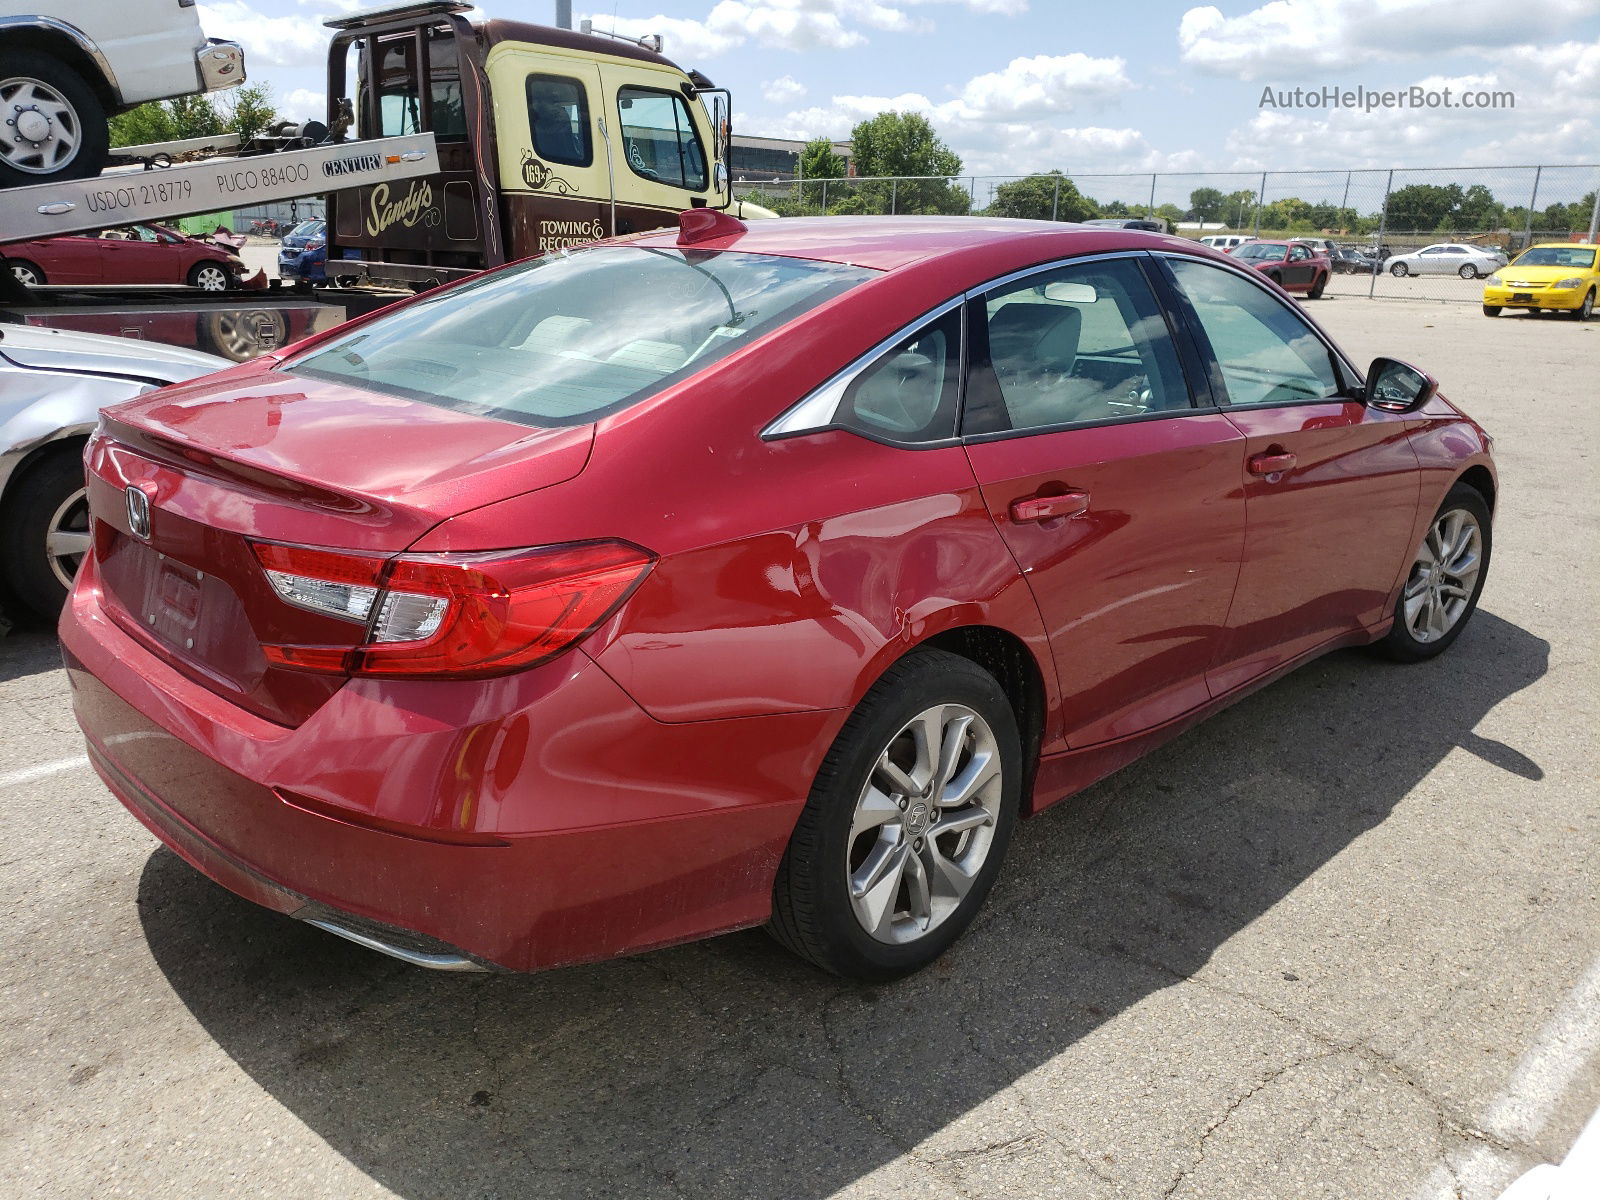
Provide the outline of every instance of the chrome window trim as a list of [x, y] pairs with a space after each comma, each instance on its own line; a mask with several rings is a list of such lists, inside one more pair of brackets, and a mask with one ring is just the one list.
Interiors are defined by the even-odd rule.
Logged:
[[[1252, 268], [1246, 269], [1202, 255], [1187, 254], [1177, 250], [1151, 251], [1155, 257], [1196, 262], [1229, 272], [1247, 280], [1280, 306], [1300, 320], [1334, 356], [1356, 386], [1365, 388], [1365, 374], [1353, 365], [1347, 356], [1303, 309], [1292, 300], [1279, 295], [1266, 282], [1263, 276]], [[1336, 397], [1322, 397], [1306, 400], [1239, 405], [1224, 401], [1222, 407], [1244, 408], [1277, 407], [1289, 404], [1329, 403]]]
[[[895, 346], [965, 303], [968, 296], [964, 293], [947, 301], [907, 324], [860, 356], [766, 426], [759, 434], [763, 441], [812, 433], [835, 427], [839, 408], [851, 384]], [[947, 444], [954, 440], [954, 431], [950, 438], [913, 442], [895, 441], [891, 444], [923, 447]]]

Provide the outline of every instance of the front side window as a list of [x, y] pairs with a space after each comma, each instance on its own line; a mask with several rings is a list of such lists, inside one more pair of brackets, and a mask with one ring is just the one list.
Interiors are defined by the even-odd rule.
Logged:
[[636, 87], [621, 87], [618, 93], [619, 115], [627, 161], [634, 173], [646, 179], [691, 191], [703, 191], [707, 185], [706, 161], [685, 100], [679, 94]]
[[1129, 258], [1051, 268], [989, 292], [982, 301], [987, 351], [976, 356], [969, 386], [963, 433], [977, 434], [1094, 422], [1190, 409], [1191, 398], [1165, 320], [1140, 265]]
[[572, 78], [541, 74], [532, 74], [527, 77], [526, 88], [530, 125], [535, 155], [546, 162], [581, 167], [591, 166], [593, 156], [586, 88], [582, 82]]
[[287, 363], [287, 373], [326, 380], [461, 411], [542, 427], [585, 423], [654, 395], [876, 274], [868, 269], [817, 261], [740, 253], [636, 247], [604, 247], [511, 265], [407, 306]]
[[1191, 306], [1219, 366], [1231, 405], [1279, 404], [1327, 398], [1340, 394], [1341, 387], [1331, 351], [1300, 317], [1257, 284], [1226, 270], [1193, 260], [1171, 259], [1170, 264], [1179, 289]]

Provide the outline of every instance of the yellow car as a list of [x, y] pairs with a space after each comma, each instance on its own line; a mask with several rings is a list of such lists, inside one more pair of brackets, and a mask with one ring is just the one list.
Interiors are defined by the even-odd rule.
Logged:
[[1497, 317], [1504, 307], [1569, 311], [1578, 321], [1587, 320], [1593, 313], [1600, 288], [1600, 245], [1568, 242], [1535, 245], [1488, 278], [1483, 293], [1483, 312], [1489, 317]]

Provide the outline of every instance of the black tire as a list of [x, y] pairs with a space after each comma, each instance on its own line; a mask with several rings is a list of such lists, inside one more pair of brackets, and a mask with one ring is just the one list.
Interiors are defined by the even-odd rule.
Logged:
[[1480, 277], [1480, 272], [1474, 265], [1469, 263], [1462, 266], [1458, 271], [1458, 276], [1465, 280], [1472, 280]]
[[1583, 322], [1590, 319], [1594, 311], [1596, 295], [1595, 289], [1591, 288], [1579, 308], [1572, 310], [1572, 316], [1576, 321]]
[[[1022, 765], [1019, 733], [1011, 705], [995, 678], [968, 659], [937, 650], [918, 650], [895, 663], [873, 687], [849, 717], [822, 764], [777, 873], [769, 933], [796, 954], [833, 973], [855, 979], [880, 982], [902, 977], [931, 963], [953, 943], [973, 920], [997, 877], [1020, 804]], [[986, 855], [970, 876], [971, 884], [951, 911], [924, 933], [896, 945], [873, 937], [856, 916], [849, 894], [852, 854], [865, 837], [882, 835], [882, 827], [857, 836], [853, 847], [851, 833], [857, 804], [880, 759], [918, 715], [939, 704], [962, 705], [982, 719], [993, 736], [1002, 775]], [[913, 845], [938, 845], [935, 825]], [[892, 904], [897, 906], [901, 884], [895, 883]], [[902, 835], [915, 828], [901, 822]]]
[[1328, 280], [1328, 273], [1321, 273], [1317, 277], [1307, 297], [1312, 300], [1318, 300], [1323, 296]]
[[[68, 106], [68, 120], [75, 120], [78, 126], [78, 144], [66, 161], [47, 169], [24, 169], [12, 161], [8, 153], [0, 153], [0, 188], [93, 177], [104, 168], [109, 142], [107, 116], [101, 100], [87, 81], [75, 70], [51, 55], [34, 51], [12, 51], [0, 51], [0, 79], [19, 79], [36, 81], [55, 92]], [[42, 165], [30, 161], [29, 166]]]
[[[194, 265], [188, 273], [187, 281], [190, 286], [212, 291], [225, 291], [232, 289], [233, 281], [228, 270], [223, 264], [210, 260], [204, 260]], [[220, 276], [222, 287], [208, 286], [203, 280], [214, 279]]]
[[1402, 262], [1393, 263], [1389, 269], [1392, 276], [1399, 278], [1409, 275], [1409, 269], [1407, 264]]
[[24, 286], [33, 286], [45, 284], [47, 280], [44, 271], [35, 264], [25, 260], [14, 259], [6, 261], [15, 279]]
[[1465, 606], [1442, 635], [1423, 640], [1414, 635], [1406, 619], [1407, 590], [1417, 577], [1418, 566], [1414, 563], [1396, 601], [1393, 628], [1373, 647], [1382, 655], [1398, 662], [1418, 662], [1435, 657], [1449, 648], [1467, 625], [1476, 609], [1491, 564], [1492, 546], [1492, 519], [1487, 502], [1479, 491], [1465, 483], [1457, 483], [1450, 491], [1429, 525], [1429, 535], [1446, 516], [1458, 510], [1467, 512], [1477, 523], [1480, 542], [1475, 579]]
[[[57, 447], [29, 466], [9, 489], [0, 530], [0, 563], [11, 591], [21, 603], [42, 619], [52, 622], [59, 616], [68, 588], [56, 577], [45, 542], [58, 513], [84, 486], [83, 448], [79, 441]], [[88, 528], [86, 517], [80, 524], [86, 533]]]
[[1502, 311], [1502, 306], [1486, 304], [1483, 304], [1482, 309], [1485, 316], [1492, 317], [1498, 317]]

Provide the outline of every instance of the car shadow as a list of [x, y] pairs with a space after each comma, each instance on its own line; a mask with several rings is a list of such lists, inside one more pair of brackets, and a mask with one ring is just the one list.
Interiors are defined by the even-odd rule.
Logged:
[[1355, 651], [1328, 656], [1248, 699], [1119, 774], [1021, 827], [991, 904], [964, 940], [937, 966], [891, 987], [857, 987], [810, 970], [755, 931], [615, 962], [526, 976], [437, 974], [407, 967], [236, 899], [162, 849], [148, 859], [138, 888], [141, 920], [156, 963], [200, 1024], [251, 1079], [371, 1178], [405, 1197], [654, 1194], [736, 1198], [826, 1196], [893, 1161], [1149, 995], [1195, 973], [1227, 941], [1388, 815], [1448, 753], [1461, 748], [1527, 780], [1543, 773], [1525, 753], [1472, 732], [1487, 712], [1546, 673], [1549, 643], [1482, 611], [1450, 654], [1416, 667], [1396, 667]]
[[14, 617], [16, 624], [0, 638], [0, 683], [60, 669], [62, 662], [61, 649], [53, 629], [33, 617]]

